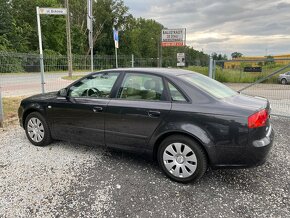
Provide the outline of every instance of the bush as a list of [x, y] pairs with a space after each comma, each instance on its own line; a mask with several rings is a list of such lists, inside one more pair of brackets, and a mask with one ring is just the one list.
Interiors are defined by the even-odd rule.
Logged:
[[22, 72], [24, 71], [23, 66], [23, 56], [21, 55], [16, 54], [12, 53], [4, 52], [0, 52], [0, 73], [9, 73], [18, 72]]

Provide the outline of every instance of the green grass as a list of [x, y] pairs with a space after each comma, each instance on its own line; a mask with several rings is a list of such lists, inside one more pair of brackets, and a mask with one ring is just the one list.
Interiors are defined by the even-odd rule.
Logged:
[[22, 97], [4, 97], [3, 100], [3, 105], [4, 119], [4, 123], [6, 126], [14, 123], [18, 121], [18, 110], [21, 100], [25, 98], [26, 97], [20, 96]]
[[[280, 69], [282, 67], [280, 66], [275, 66], [277, 67], [268, 68], [264, 67], [263, 72], [243, 72], [242, 70], [234, 69], [222, 69], [221, 67], [217, 67], [216, 70], [216, 79], [221, 82], [228, 83], [252, 83], [260, 79], [265, 77], [275, 71]], [[191, 66], [186, 68], [187, 70], [194, 71], [200, 73], [204, 75], [208, 75], [208, 67], [195, 66]], [[277, 79], [279, 75], [280, 74], [288, 71], [286, 68], [285, 70], [275, 75], [263, 82], [264, 83], [278, 83]]]

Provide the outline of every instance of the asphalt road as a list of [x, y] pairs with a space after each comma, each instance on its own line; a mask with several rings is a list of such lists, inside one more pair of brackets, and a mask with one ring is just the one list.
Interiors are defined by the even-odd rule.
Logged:
[[[21, 73], [19, 74], [0, 74], [0, 83], [2, 94], [2, 96], [6, 97], [30, 95], [37, 94], [41, 92], [41, 78], [39, 73]], [[67, 86], [74, 81], [68, 80], [64, 80], [60, 78], [68, 75], [67, 71], [62, 73], [45, 73], [45, 91], [47, 92], [52, 91], [56, 91]], [[77, 72], [72, 75], [84, 75], [88, 74], [88, 72]]]
[[99, 147], [92, 147], [62, 142], [56, 142], [49, 146], [41, 148], [32, 146], [26, 138], [23, 129], [14, 126], [4, 130], [0, 134], [0, 217], [207, 217], [290, 217], [290, 171], [289, 120], [278, 118], [272, 119], [276, 135], [274, 146], [265, 165], [256, 168], [233, 170], [209, 170], [199, 182], [192, 184], [185, 185], [170, 181], [159, 169], [157, 165], [149, 159], [138, 155], [107, 150]]

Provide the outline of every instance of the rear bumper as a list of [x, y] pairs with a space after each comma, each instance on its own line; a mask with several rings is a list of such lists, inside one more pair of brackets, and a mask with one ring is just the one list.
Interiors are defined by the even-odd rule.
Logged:
[[255, 167], [264, 164], [272, 147], [274, 139], [275, 134], [272, 126], [270, 126], [265, 137], [259, 140], [253, 141], [250, 145], [243, 147], [237, 147], [217, 148], [215, 158], [211, 165], [214, 168], [244, 168]]

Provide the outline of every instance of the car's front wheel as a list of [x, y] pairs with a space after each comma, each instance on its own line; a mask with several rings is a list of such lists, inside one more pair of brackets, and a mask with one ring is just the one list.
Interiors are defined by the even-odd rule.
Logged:
[[171, 179], [178, 182], [186, 183], [198, 180], [200, 178], [201, 178], [207, 169], [207, 157], [200, 145], [190, 138], [182, 135], [172, 135], [164, 140], [160, 145], [158, 151], [158, 160], [159, 164], [167, 176]]
[[44, 146], [50, 144], [52, 140], [49, 127], [45, 119], [41, 114], [37, 112], [33, 112], [28, 115], [25, 120], [25, 130], [27, 137], [32, 144], [38, 146]]
[[286, 79], [282, 79], [281, 82], [284, 86], [285, 85], [287, 84], [287, 80]]

